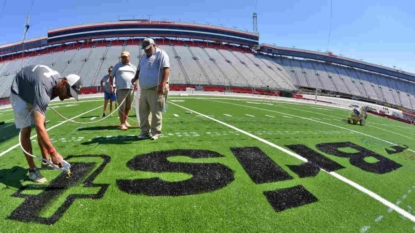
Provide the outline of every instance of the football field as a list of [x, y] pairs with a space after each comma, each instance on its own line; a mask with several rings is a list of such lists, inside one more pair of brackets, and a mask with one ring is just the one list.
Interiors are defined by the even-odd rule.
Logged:
[[[410, 125], [369, 114], [366, 126], [350, 125], [341, 121], [349, 115], [349, 110], [311, 104], [273, 100], [198, 96], [169, 96], [167, 112], [163, 116], [163, 136], [158, 140], [138, 140], [136, 136], [140, 133], [135, 114], [131, 112], [129, 121], [132, 126], [128, 131], [120, 131], [117, 115], [96, 123], [102, 113], [102, 99], [86, 99], [79, 101], [54, 102], [50, 105], [65, 116], [86, 124], [76, 124], [65, 120], [49, 109], [47, 113], [47, 127], [49, 135], [56, 148], [72, 166], [72, 176], [67, 179], [66, 174], [51, 170], [40, 171], [49, 180], [44, 186], [28, 181], [28, 165], [18, 144], [18, 132], [13, 123], [12, 109], [0, 110], [0, 120], [7, 123], [0, 126], [0, 232], [245, 232], [409, 232], [415, 230], [415, 127]], [[34, 129], [32, 135], [33, 153], [40, 156]]]

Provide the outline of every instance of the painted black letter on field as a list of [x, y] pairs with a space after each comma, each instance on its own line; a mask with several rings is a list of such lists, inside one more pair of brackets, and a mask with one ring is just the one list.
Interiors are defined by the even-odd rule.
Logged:
[[313, 203], [319, 200], [311, 193], [302, 186], [298, 184], [298, 186], [271, 191], [264, 192], [264, 194], [271, 205], [276, 212], [280, 212], [288, 209], [302, 206]]
[[137, 170], [153, 172], [178, 172], [192, 174], [192, 178], [183, 181], [173, 182], [165, 181], [157, 178], [126, 180], [117, 180], [116, 182], [119, 189], [124, 192], [131, 194], [142, 194], [150, 196], [177, 196], [199, 194], [214, 191], [222, 188], [231, 183], [234, 179], [234, 173], [231, 169], [224, 165], [219, 163], [194, 163], [172, 162], [168, 161], [168, 157], [179, 156], [186, 156], [197, 159], [200, 158], [219, 158], [224, 156], [216, 152], [204, 150], [182, 150], [178, 150], [160, 151], [147, 154], [139, 155], [127, 162], [127, 167], [133, 170]]
[[[80, 156], [69, 156], [66, 158], [69, 162], [71, 158], [93, 158], [95, 157], [103, 159], [103, 162], [89, 177], [85, 178], [95, 167], [95, 163], [89, 162], [73, 162], [71, 168], [72, 174], [70, 178], [67, 178], [65, 173], [61, 173], [58, 177], [53, 180], [47, 185], [29, 185], [21, 187], [17, 192], [12, 195], [14, 197], [24, 198], [23, 203], [12, 212], [8, 218], [8, 219], [15, 220], [27, 223], [33, 222], [50, 225], [56, 223], [71, 206], [76, 199], [99, 199], [103, 197], [110, 184], [98, 184], [94, 183], [95, 178], [99, 175], [110, 161], [110, 157], [107, 155], [82, 155]], [[78, 186], [83, 181], [83, 187], [88, 188], [101, 188], [94, 194], [71, 194], [67, 196], [64, 203], [49, 217], [41, 217], [40, 213], [43, 209], [48, 207], [55, 199], [64, 194], [64, 192], [72, 187]], [[36, 195], [32, 195], [21, 193], [27, 189], [44, 189], [41, 193]]]
[[[305, 145], [299, 144], [295, 145], [286, 145], [287, 147], [308, 160], [309, 162], [307, 163], [310, 163], [329, 172], [338, 170], [344, 168], [344, 167], [315, 151]], [[304, 177], [313, 176], [317, 171], [310, 169], [310, 174], [302, 174], [298, 172], [296, 172], [297, 170], [290, 167], [290, 169], [297, 173], [300, 177]], [[311, 165], [306, 167], [311, 168]]]
[[[374, 173], [381, 174], [387, 173], [395, 170], [403, 166], [393, 161], [374, 152], [369, 150], [350, 142], [341, 142], [337, 143], [324, 143], [316, 145], [317, 148], [325, 153], [345, 158], [350, 158], [350, 163], [355, 166], [365, 171]], [[349, 153], [338, 150], [341, 148], [353, 148], [359, 152], [353, 153]], [[374, 163], [367, 162], [363, 159], [366, 157], [375, 157], [378, 161]]]
[[385, 150], [389, 155], [394, 154], [400, 153], [409, 148], [408, 146], [404, 145], [405, 147], [397, 145], [392, 146], [390, 147], [394, 150], [388, 149], [390, 148], [385, 148]]
[[232, 152], [236, 157], [250, 177], [256, 184], [258, 184], [288, 180], [293, 178], [286, 172], [276, 163], [272, 160], [262, 151], [256, 147], [245, 147], [243, 148], [231, 148]]

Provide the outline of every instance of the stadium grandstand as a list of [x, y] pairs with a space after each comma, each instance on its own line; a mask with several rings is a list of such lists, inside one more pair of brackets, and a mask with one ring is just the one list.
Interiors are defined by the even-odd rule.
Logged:
[[10, 93], [9, 88], [13, 77], [22, 65], [41, 64], [48, 65], [62, 74], [77, 73], [84, 79], [84, 94], [99, 92], [99, 82], [109, 66], [118, 62], [121, 51], [128, 50], [132, 55], [132, 63], [136, 65], [143, 53], [139, 46], [142, 39], [146, 37], [154, 38], [158, 46], [167, 52], [171, 59], [172, 66], [170, 80], [172, 91], [183, 90], [189, 87], [199, 90], [209, 91], [263, 94], [269, 92], [273, 95], [290, 96], [303, 93], [313, 93], [317, 89], [321, 94], [365, 101], [399, 109], [415, 110], [415, 74], [389, 68], [336, 55], [330, 52], [317, 52], [276, 46], [260, 43], [260, 33], [239, 30], [216, 26], [176, 22], [141, 20], [118, 20], [120, 21], [80, 25], [49, 30], [46, 36], [25, 41], [4, 45], [0, 47], [0, 103], [7, 104]]

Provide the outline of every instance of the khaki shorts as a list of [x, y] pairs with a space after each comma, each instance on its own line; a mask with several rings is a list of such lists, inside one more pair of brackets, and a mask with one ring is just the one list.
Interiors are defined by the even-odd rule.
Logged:
[[12, 93], [11, 92], [10, 98], [11, 104], [13, 108], [14, 113], [14, 117], [16, 128], [20, 129], [28, 127], [35, 124], [34, 112], [35, 110], [32, 104], [30, 104], [26, 102], [17, 95]]
[[[134, 90], [132, 89], [122, 89], [116, 91], [116, 95], [117, 101], [120, 106], [119, 112], [120, 111], [125, 111], [126, 109], [129, 110], [131, 109], [134, 97]], [[121, 106], [121, 104], [124, 101], [124, 102]], [[125, 99], [125, 101], [123, 100]]]

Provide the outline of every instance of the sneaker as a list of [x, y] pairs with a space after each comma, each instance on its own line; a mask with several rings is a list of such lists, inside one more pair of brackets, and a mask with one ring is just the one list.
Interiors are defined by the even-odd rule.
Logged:
[[150, 135], [148, 134], [142, 133], [136, 137], [138, 137], [138, 139], [149, 139], [150, 137]]
[[107, 115], [104, 113], [103, 112], [102, 117], [105, 117]]
[[158, 140], [160, 136], [160, 134], [154, 134], [151, 138], [151, 140]]
[[53, 170], [54, 168], [52, 165], [46, 162], [43, 162], [42, 160], [41, 169], [44, 170]]
[[29, 169], [29, 179], [37, 183], [41, 183], [42, 184], [46, 182], [47, 182], [46, 178], [43, 177], [40, 172], [38, 168], [34, 168], [33, 170]]
[[123, 123], [120, 127], [121, 130], [127, 130], [128, 129], [126, 125], [124, 124]]
[[128, 128], [132, 126], [127, 122], [125, 124], [127, 128], [128, 126]]

